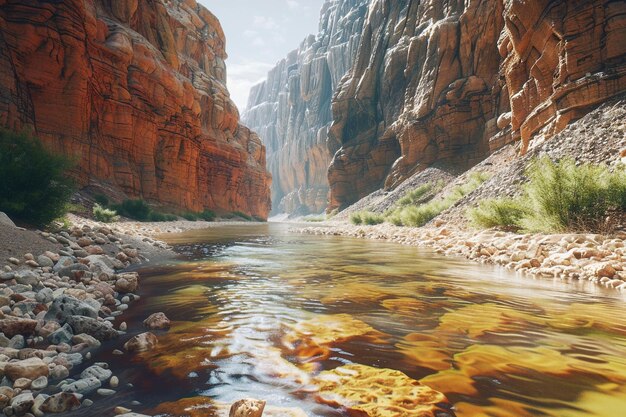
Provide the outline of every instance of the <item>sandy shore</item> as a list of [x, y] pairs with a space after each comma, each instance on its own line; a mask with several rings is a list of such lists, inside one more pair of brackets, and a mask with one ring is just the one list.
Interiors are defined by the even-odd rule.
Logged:
[[606, 236], [595, 234], [517, 234], [493, 230], [468, 230], [446, 224], [421, 228], [399, 227], [387, 223], [374, 226], [356, 226], [348, 223], [328, 222], [312, 227], [293, 230], [302, 233], [321, 235], [335, 235], [382, 240], [429, 248], [446, 255], [462, 256], [481, 263], [500, 265], [508, 269], [538, 277], [567, 280], [588, 280], [603, 286], [626, 292], [626, 250], [624, 242], [626, 235]]

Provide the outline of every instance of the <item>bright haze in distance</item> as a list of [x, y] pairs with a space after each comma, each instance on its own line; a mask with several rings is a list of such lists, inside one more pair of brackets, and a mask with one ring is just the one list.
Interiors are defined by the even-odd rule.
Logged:
[[296, 49], [307, 35], [317, 33], [320, 9], [325, 0], [197, 0], [219, 18], [224, 30], [226, 38], [228, 86], [231, 96], [242, 114], [247, 103], [249, 91], [252, 86], [265, 79], [268, 71], [290, 51]]

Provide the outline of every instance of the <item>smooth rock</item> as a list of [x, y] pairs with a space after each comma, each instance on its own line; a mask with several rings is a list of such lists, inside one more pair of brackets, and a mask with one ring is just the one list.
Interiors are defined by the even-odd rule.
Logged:
[[147, 332], [135, 336], [128, 340], [124, 345], [125, 350], [129, 352], [141, 352], [151, 350], [155, 348], [158, 344], [158, 339], [153, 333]]
[[14, 381], [19, 378], [26, 378], [33, 380], [41, 376], [48, 376], [49, 372], [48, 366], [44, 361], [37, 357], [30, 358], [14, 362], [7, 363], [4, 370], [6, 376]]
[[161, 330], [170, 329], [171, 323], [164, 313], [160, 312], [152, 314], [147, 318], [143, 321], [143, 325], [147, 328], [153, 330]]
[[266, 405], [266, 401], [247, 398], [238, 401], [232, 404], [229, 413], [229, 417], [262, 417], [263, 411]]

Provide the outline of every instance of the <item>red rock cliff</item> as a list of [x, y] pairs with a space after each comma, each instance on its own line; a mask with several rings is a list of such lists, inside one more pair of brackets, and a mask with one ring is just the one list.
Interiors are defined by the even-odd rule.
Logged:
[[626, 2], [610, 0], [372, 0], [364, 26], [356, 62], [335, 93], [332, 106], [333, 120], [328, 139], [333, 158], [328, 175], [331, 192], [330, 209], [345, 207], [381, 187], [392, 188], [417, 171], [435, 164], [454, 170], [463, 170], [485, 158], [493, 149], [515, 140], [522, 140], [522, 152], [534, 141], [549, 137], [609, 98], [626, 90]]
[[200, 211], [205, 208], [243, 212], [265, 218], [270, 210], [269, 192], [270, 180], [265, 168], [265, 150], [256, 134], [239, 124], [239, 114], [226, 89], [225, 46], [224, 34], [216, 17], [193, 0], [0, 0], [0, 126], [16, 129], [30, 129], [53, 149], [75, 157], [79, 160], [79, 177], [84, 185], [99, 183], [115, 186], [131, 197], [138, 197], [170, 207]]

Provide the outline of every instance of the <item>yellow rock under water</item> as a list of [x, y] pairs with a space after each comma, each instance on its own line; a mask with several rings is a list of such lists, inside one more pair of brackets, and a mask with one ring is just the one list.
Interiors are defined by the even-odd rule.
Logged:
[[322, 315], [297, 323], [282, 337], [282, 345], [302, 361], [326, 359], [330, 354], [330, 347], [334, 344], [341, 343], [358, 338], [362, 338], [373, 343], [385, 343], [384, 334], [378, 331], [367, 324], [347, 314], [337, 314], [333, 315]]
[[492, 332], [507, 332], [511, 331], [516, 332], [521, 328], [528, 328], [533, 324], [542, 324], [545, 320], [540, 317], [534, 316], [495, 304], [488, 303], [486, 304], [474, 304], [446, 313], [440, 318], [437, 332], [444, 334], [452, 332], [453, 333], [466, 334], [472, 338], [478, 338]]
[[419, 300], [415, 298], [407, 297], [398, 297], [400, 298], [395, 298], [383, 300], [381, 304], [383, 307], [390, 311], [402, 314], [411, 314], [434, 308], [434, 304], [430, 304], [424, 301]]
[[401, 341], [396, 346], [400, 352], [404, 354], [408, 363], [433, 370], [440, 371], [450, 369], [454, 352], [450, 349], [446, 347], [446, 340], [439, 336], [419, 333], [413, 333], [408, 335]]
[[382, 369], [356, 364], [339, 367], [333, 370], [323, 372], [313, 380], [313, 384], [318, 387], [317, 398], [319, 402], [338, 408], [344, 408], [350, 416], [369, 417], [436, 417], [452, 416], [451, 407], [445, 395], [428, 387], [398, 371], [389, 369]]

